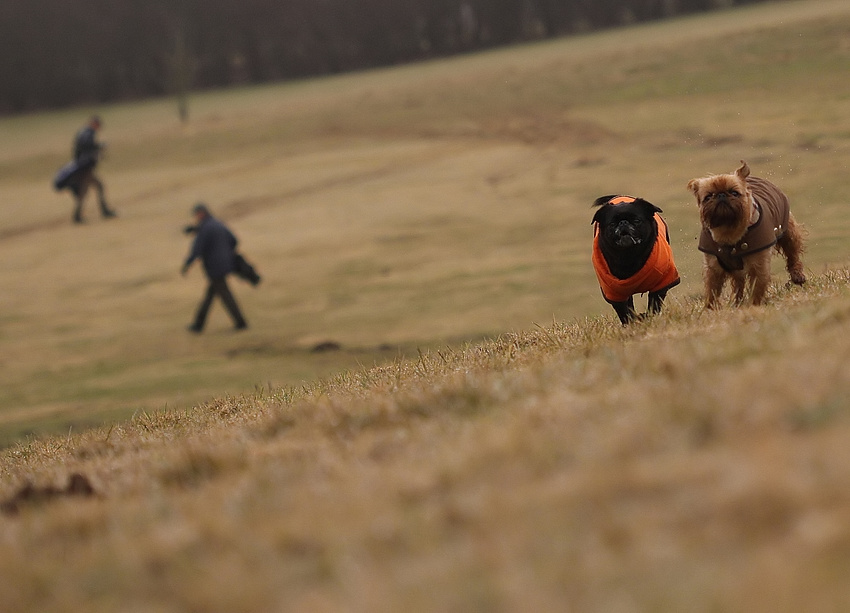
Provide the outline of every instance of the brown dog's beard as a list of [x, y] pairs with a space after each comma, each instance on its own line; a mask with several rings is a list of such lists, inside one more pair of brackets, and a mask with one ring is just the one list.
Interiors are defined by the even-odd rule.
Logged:
[[745, 235], [751, 222], [754, 208], [751, 195], [745, 183], [735, 175], [720, 175], [698, 180], [695, 192], [699, 202], [701, 222], [710, 232], [714, 240], [721, 244], [734, 244]]
[[731, 228], [738, 226], [742, 217], [740, 203], [733, 203], [726, 199], [717, 199], [708, 203], [703, 206], [703, 223], [711, 229], [716, 228], [722, 228], [726, 227]]
[[743, 238], [747, 231], [751, 215], [752, 205], [746, 205], [742, 202], [714, 201], [703, 206], [701, 213], [703, 225], [709, 230], [714, 240], [720, 244], [733, 245]]

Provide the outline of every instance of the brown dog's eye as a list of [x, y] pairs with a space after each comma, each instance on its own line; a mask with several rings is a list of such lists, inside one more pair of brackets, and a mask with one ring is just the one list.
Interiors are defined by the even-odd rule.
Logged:
[[734, 197], [739, 197], [740, 195], [740, 194], [737, 190], [733, 190], [729, 193]]
[[714, 194], [710, 193], [709, 193], [705, 195], [703, 199], [703, 202], [706, 202], [712, 198]]

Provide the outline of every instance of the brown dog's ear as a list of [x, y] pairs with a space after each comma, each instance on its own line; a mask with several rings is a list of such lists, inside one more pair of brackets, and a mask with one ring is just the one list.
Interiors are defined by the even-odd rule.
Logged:
[[739, 178], [743, 180], [747, 178], [750, 174], [750, 170], [747, 163], [741, 159], [742, 166], [736, 170], [736, 174]]
[[699, 203], [699, 191], [701, 183], [701, 179], [693, 179], [688, 182], [687, 187], [696, 197]]

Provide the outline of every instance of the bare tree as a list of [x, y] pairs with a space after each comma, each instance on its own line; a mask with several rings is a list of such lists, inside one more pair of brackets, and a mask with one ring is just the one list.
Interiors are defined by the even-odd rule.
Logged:
[[170, 90], [176, 95], [179, 115], [181, 122], [185, 124], [189, 122], [189, 96], [192, 86], [193, 77], [195, 69], [195, 61], [187, 43], [185, 28], [181, 22], [176, 21], [173, 30], [173, 49], [168, 59]]

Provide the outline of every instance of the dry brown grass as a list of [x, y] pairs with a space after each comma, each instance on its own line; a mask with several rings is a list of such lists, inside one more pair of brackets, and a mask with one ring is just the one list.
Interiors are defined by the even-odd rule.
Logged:
[[17, 515], [0, 516], [0, 599], [10, 611], [94, 611], [519, 611], [836, 611], [849, 604], [850, 513], [847, 398], [850, 391], [848, 269], [815, 276], [805, 289], [774, 290], [768, 307], [703, 312], [697, 300], [675, 303], [666, 315], [625, 329], [609, 317], [539, 328], [477, 344], [434, 351], [377, 368], [353, 370], [311, 385], [223, 399], [189, 410], [145, 414], [121, 425], [18, 445], [2, 453], [0, 497], [7, 500], [25, 483], [61, 487], [72, 472], [86, 475], [98, 493], [95, 499], [64, 498], [22, 505]]
[[[700, 258], [694, 246], [698, 219], [683, 185], [694, 176], [731, 169], [742, 158], [786, 189], [811, 235], [805, 263], [815, 272], [848, 262], [844, 175], [850, 144], [850, 86], [846, 77], [848, 4], [834, 0], [781, 3], [360, 75], [195, 96], [190, 127], [181, 130], [171, 100], [101, 108], [110, 154], [102, 169], [120, 220], [71, 228], [69, 196], [49, 192], [49, 175], [67, 158], [70, 138], [89, 110], [0, 120], [0, 251], [4, 264], [0, 279], [0, 445], [29, 432], [62, 432], [165, 407], [182, 409], [221, 395], [308, 381], [361, 364], [369, 365], [428, 348], [607, 312], [588, 262], [589, 203], [600, 194], [620, 191], [645, 196], [665, 209], [684, 282], [672, 297], [685, 299], [700, 289]], [[199, 272], [184, 280], [176, 273], [189, 243], [179, 232], [191, 204], [202, 197], [233, 227], [268, 281], [258, 290], [236, 287], [253, 330], [232, 336], [221, 308], [213, 311], [209, 334], [191, 339], [182, 334], [203, 288]], [[314, 355], [309, 348], [327, 339], [340, 343], [345, 351]]]

